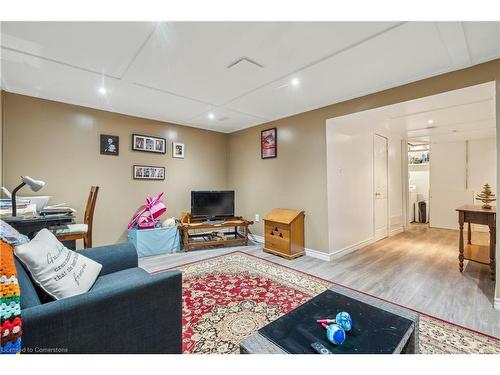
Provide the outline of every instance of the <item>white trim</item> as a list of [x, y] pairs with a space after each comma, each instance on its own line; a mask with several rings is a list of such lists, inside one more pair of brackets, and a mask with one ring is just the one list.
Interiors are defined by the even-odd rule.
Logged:
[[494, 298], [494, 307], [496, 310], [500, 310], [500, 298]]
[[370, 239], [364, 240], [349, 246], [345, 247], [330, 254], [331, 259], [337, 259], [343, 256], [353, 252], [362, 248], [378, 241], [380, 239], [371, 238]]
[[323, 252], [320, 251], [307, 248], [305, 248], [305, 255], [314, 258], [329, 262], [330, 261], [332, 260], [332, 254]]
[[[373, 243], [381, 239], [371, 238], [346, 247], [342, 249], [336, 251], [332, 253], [327, 253], [313, 249], [305, 248], [305, 255], [308, 256], [325, 261], [330, 261], [336, 259], [360, 249]], [[249, 238], [255, 243], [264, 244], [264, 237], [259, 235], [253, 234], [249, 234]], [[390, 237], [400, 233], [404, 232], [404, 227], [400, 226], [390, 231], [389, 236]]]
[[389, 237], [391, 237], [404, 232], [404, 227], [402, 226], [396, 228], [391, 230], [389, 234]]
[[389, 235], [390, 235], [387, 227], [385, 227], [378, 230], [376, 230], [373, 239], [376, 241], [389, 237]]
[[335, 252], [330, 254], [330, 259], [337, 259], [343, 256], [353, 252], [387, 237], [391, 237], [400, 233], [404, 232], [404, 227], [400, 226], [390, 231], [388, 236], [381, 238], [376, 237], [362, 241], [352, 245], [346, 247]]
[[[333, 258], [331, 258], [332, 254], [327, 253], [312, 249], [306, 248], [305, 249], [305, 255], [308, 256], [325, 261], [329, 261]], [[249, 234], [250, 239], [255, 243], [264, 244], [264, 237], [259, 235], [253, 234]]]

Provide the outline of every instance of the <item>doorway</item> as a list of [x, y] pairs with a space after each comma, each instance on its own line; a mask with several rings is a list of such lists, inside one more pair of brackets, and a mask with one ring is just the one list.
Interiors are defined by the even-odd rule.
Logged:
[[408, 213], [408, 224], [413, 223], [428, 224], [430, 217], [430, 207], [429, 203], [430, 189], [430, 148], [428, 143], [409, 141], [407, 144], [408, 152], [408, 202], [409, 204], [407, 209]]

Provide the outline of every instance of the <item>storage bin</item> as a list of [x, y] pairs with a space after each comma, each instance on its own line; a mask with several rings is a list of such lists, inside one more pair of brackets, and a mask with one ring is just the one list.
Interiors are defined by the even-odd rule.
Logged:
[[180, 252], [180, 235], [177, 226], [173, 227], [165, 227], [150, 229], [128, 229], [128, 241], [133, 244], [137, 251], [139, 257], [144, 257], [148, 256], [172, 253]]

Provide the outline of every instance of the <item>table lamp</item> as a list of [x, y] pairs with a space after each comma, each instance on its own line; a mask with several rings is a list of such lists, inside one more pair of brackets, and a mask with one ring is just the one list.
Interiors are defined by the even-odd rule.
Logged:
[[15, 188], [12, 192], [11, 194], [12, 204], [12, 217], [8, 219], [12, 220], [17, 218], [16, 195], [17, 191], [21, 189], [23, 186], [28, 185], [34, 193], [40, 190], [45, 184], [45, 182], [40, 180], [36, 180], [28, 176], [21, 176], [22, 183]]

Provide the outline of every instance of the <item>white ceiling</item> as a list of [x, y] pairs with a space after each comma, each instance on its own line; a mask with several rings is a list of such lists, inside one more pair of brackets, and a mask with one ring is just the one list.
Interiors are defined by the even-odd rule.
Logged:
[[414, 143], [436, 143], [451, 142], [496, 137], [495, 90], [495, 82], [482, 84], [427, 97], [335, 118], [328, 121], [329, 126], [334, 125], [339, 132], [346, 135], [351, 135], [366, 132], [394, 133]]
[[[1, 85], [7, 91], [137, 116], [224, 132], [230, 132], [435, 75], [473, 65], [500, 57], [500, 22], [167, 22], [1, 22]], [[232, 68], [227, 67], [242, 58], [248, 58], [261, 66], [244, 61]], [[106, 95], [98, 94], [99, 87], [106, 87]], [[290, 84], [295, 78], [299, 85]]]

